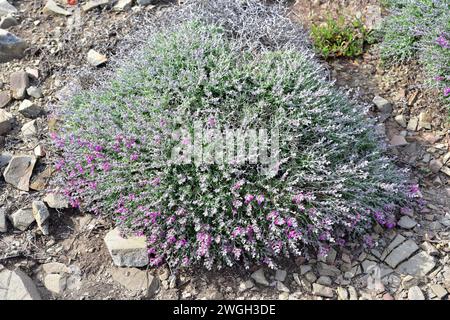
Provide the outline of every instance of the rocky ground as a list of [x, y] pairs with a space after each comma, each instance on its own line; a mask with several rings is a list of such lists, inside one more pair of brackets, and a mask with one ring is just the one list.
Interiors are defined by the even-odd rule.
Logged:
[[[416, 63], [393, 67], [382, 67], [375, 45], [357, 59], [329, 61], [330, 75], [342, 88], [353, 89], [355, 98], [372, 106], [373, 114], [379, 121], [379, 131], [385, 133], [390, 153], [397, 157], [399, 166], [411, 169], [412, 178], [419, 184], [425, 200], [422, 207], [404, 212], [396, 229], [388, 231], [374, 229], [375, 248], [367, 251], [357, 246], [330, 253], [326, 258], [306, 261], [302, 258], [281, 263], [280, 270], [234, 268], [219, 272], [185, 270], [175, 275], [166, 267], [147, 270], [143, 239], [124, 239], [117, 235], [109, 221], [89, 214], [69, 210], [66, 201], [45, 192], [48, 180], [53, 173], [50, 165], [53, 154], [46, 149], [48, 132], [53, 126], [46, 116], [48, 105], [58, 100], [60, 91], [69, 80], [70, 72], [82, 67], [99, 68], [115, 54], [122, 38], [132, 30], [141, 19], [164, 13], [164, 7], [177, 5], [176, 1], [121, 0], [114, 4], [112, 0], [80, 1], [67, 0], [41, 1], [22, 1], [0, 0], [0, 83], [0, 168], [4, 174], [0, 181], [0, 299], [298, 299], [449, 299], [450, 285], [450, 146], [449, 127], [444, 106], [436, 99], [437, 94], [421, 85], [423, 78], [420, 68]], [[378, 24], [382, 11], [377, 0], [355, 1], [299, 1], [291, 4], [291, 18], [301, 23], [309, 24], [324, 19], [329, 11], [366, 17], [369, 27]]]

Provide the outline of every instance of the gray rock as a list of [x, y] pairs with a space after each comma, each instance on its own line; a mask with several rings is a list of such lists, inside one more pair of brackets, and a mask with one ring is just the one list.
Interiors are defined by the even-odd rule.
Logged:
[[380, 260], [384, 260], [387, 256], [388, 254], [392, 252], [392, 250], [398, 246], [403, 242], [405, 241], [405, 236], [404, 238], [401, 234], [397, 234], [397, 235], [394, 239], [384, 251], [380, 258]]
[[6, 91], [2, 91], [1, 93], [0, 91], [0, 109], [5, 107], [11, 102], [11, 98], [10, 93]]
[[6, 212], [6, 208], [2, 208], [4, 207], [0, 208], [0, 233], [5, 232], [7, 232]]
[[316, 281], [317, 279], [316, 275], [312, 272], [309, 272], [304, 275], [304, 276], [308, 282], [312, 283]]
[[24, 124], [21, 129], [22, 134], [26, 139], [32, 138], [36, 136], [38, 132], [37, 120], [35, 119], [36, 120], [32, 120]]
[[13, 156], [5, 170], [3, 174], [6, 182], [12, 185], [18, 189], [24, 191], [29, 191], [29, 184], [30, 178], [32, 174], [34, 166], [36, 162], [36, 158], [34, 156], [24, 155], [20, 155], [18, 156]]
[[1, 169], [8, 165], [13, 156], [11, 153], [5, 152], [0, 154], [0, 169]]
[[11, 271], [5, 268], [2, 269], [0, 264], [0, 300], [41, 300], [40, 295], [35, 285], [30, 277], [20, 270]]
[[150, 4], [155, 4], [159, 1], [157, 0], [137, 0], [137, 4], [141, 6], [152, 5]]
[[113, 11], [125, 11], [130, 9], [132, 5], [133, 1], [134, 0], [119, 0], [115, 6], [113, 7]]
[[300, 274], [303, 275], [307, 273], [312, 270], [312, 269], [311, 265], [301, 265], [300, 268]]
[[12, 123], [13, 118], [14, 118], [12, 114], [6, 111], [7, 110], [0, 109], [0, 135], [3, 135], [9, 132], [12, 128], [11, 121]]
[[24, 99], [26, 95], [26, 91], [29, 86], [29, 81], [28, 74], [24, 71], [20, 71], [16, 72], [13, 72], [10, 76], [10, 87], [11, 93], [13, 98], [19, 100]]
[[257, 283], [265, 286], [269, 286], [269, 283], [265, 276], [263, 268], [262, 268], [252, 273], [251, 278]]
[[112, 3], [114, 1], [108, 0], [89, 0], [82, 6], [82, 10], [86, 12], [94, 9], [98, 7], [105, 6]]
[[50, 217], [50, 214], [46, 206], [43, 201], [33, 201], [32, 204], [32, 212], [35, 220], [36, 220], [38, 227], [42, 232], [45, 236], [49, 234], [48, 222], [48, 218]]
[[43, 97], [42, 90], [39, 88], [34, 86], [30, 86], [27, 90], [27, 94], [32, 97], [35, 98], [41, 98]]
[[431, 125], [432, 117], [430, 113], [426, 111], [422, 111], [419, 115], [418, 121], [419, 121], [418, 125], [418, 129], [426, 129], [430, 130], [432, 127]]
[[24, 56], [24, 51], [28, 46], [26, 42], [20, 38], [9, 32], [0, 28], [0, 63], [2, 63], [21, 58]]
[[407, 122], [406, 118], [402, 113], [401, 115], [397, 115], [395, 118], [395, 120], [401, 127], [406, 128], [407, 126]]
[[107, 233], [104, 239], [105, 242], [113, 261], [116, 266], [137, 267], [143, 267], [149, 263], [149, 259], [147, 251], [146, 236], [123, 238], [120, 234], [119, 228], [115, 228]]
[[348, 294], [347, 290], [346, 289], [342, 287], [338, 287], [337, 290], [338, 299], [341, 300], [348, 300], [349, 295]]
[[45, 201], [50, 208], [59, 209], [69, 208], [69, 202], [67, 198], [63, 195], [59, 193], [50, 193], [45, 196], [43, 200]]
[[320, 276], [329, 276], [334, 277], [338, 276], [341, 272], [339, 269], [333, 266], [321, 262], [318, 264], [317, 271], [318, 271]]
[[275, 279], [278, 281], [284, 282], [285, 278], [286, 280], [287, 272], [284, 270], [276, 270]]
[[252, 289], [254, 286], [254, 282], [250, 279], [240, 283], [239, 287], [239, 291], [242, 292]]
[[330, 277], [326, 276], [321, 276], [317, 279], [317, 283], [325, 286], [330, 286], [332, 285], [332, 281]]
[[432, 291], [436, 296], [439, 299], [443, 299], [448, 293], [445, 289], [445, 288], [438, 284], [433, 284], [435, 285], [431, 285], [430, 287]]
[[88, 53], [87, 56], [87, 60], [90, 65], [96, 67], [101, 65], [107, 62], [108, 60], [106, 56], [101, 54], [96, 51], [91, 49]]
[[420, 246], [420, 248], [426, 252], [428, 254], [432, 256], [439, 256], [439, 251], [431, 244], [427, 242], [423, 242]]
[[43, 9], [43, 12], [48, 14], [55, 15], [59, 15], [70, 16], [71, 14], [70, 12], [59, 6], [56, 2], [52, 0], [48, 0], [46, 4]]
[[62, 275], [71, 273], [70, 269], [64, 264], [63, 263], [55, 262], [51, 262], [42, 265], [43, 271], [47, 274], [60, 274]]
[[409, 287], [408, 294], [408, 299], [411, 300], [425, 300], [425, 298], [422, 291], [421, 290], [418, 286], [414, 286], [410, 288]]
[[291, 293], [290, 292], [290, 291], [288, 287], [280, 281], [277, 281], [276, 284], [276, 289], [281, 292]]
[[0, 21], [0, 29], [7, 29], [11, 27], [15, 26], [19, 24], [15, 17], [11, 16], [13, 15], [8, 15], [6, 16], [1, 18]]
[[29, 118], [33, 118], [31, 119], [38, 117], [42, 110], [41, 109], [41, 108], [29, 100], [25, 99], [20, 103], [18, 111], [25, 117]]
[[12, 214], [9, 217], [14, 227], [22, 231], [25, 231], [35, 220], [33, 216], [32, 210], [28, 208], [23, 208], [16, 211]]
[[141, 270], [134, 268], [115, 268], [111, 270], [112, 278], [128, 290], [133, 291], [137, 293], [144, 292], [147, 297], [153, 296], [159, 288], [160, 284], [158, 278], [153, 276], [149, 272]]
[[419, 284], [419, 280], [416, 278], [410, 275], [406, 275], [403, 279], [401, 283], [403, 289], [408, 289]]
[[318, 283], [314, 283], [312, 286], [313, 293], [314, 295], [329, 298], [333, 298], [334, 294], [333, 293], [333, 289], [319, 284]]
[[393, 147], [395, 147], [404, 146], [408, 144], [408, 143], [404, 137], [400, 135], [394, 135], [390, 141], [390, 145]]
[[53, 293], [58, 294], [58, 295], [64, 293], [62, 292], [66, 289], [67, 283], [67, 278], [65, 275], [57, 274], [49, 274], [45, 276], [44, 280], [44, 284], [47, 289]]
[[431, 160], [429, 164], [430, 170], [434, 173], [438, 173], [443, 166], [443, 163], [439, 160], [433, 159], [435, 160]]
[[435, 266], [434, 258], [423, 251], [420, 252], [408, 260], [398, 266], [397, 272], [414, 276], [419, 277], [427, 275]]
[[10, 14], [14, 14], [18, 12], [18, 10], [6, 0], [0, 0], [0, 17], [6, 16]]
[[385, 114], [389, 114], [392, 113], [393, 107], [392, 109], [392, 104], [387, 100], [379, 96], [375, 96], [373, 100], [373, 102], [377, 108], [378, 111]]
[[416, 243], [412, 240], [408, 239], [400, 245], [394, 249], [392, 251], [386, 258], [385, 261], [390, 267], [395, 268], [403, 261], [409, 258], [412, 254], [416, 252], [419, 248]]
[[419, 120], [418, 119], [417, 117], [411, 117], [409, 121], [407, 126], [407, 130], [412, 131], [417, 131], [418, 125]]
[[397, 224], [402, 228], [405, 229], [413, 229], [417, 224], [417, 222], [409, 217], [405, 215], [401, 217]]

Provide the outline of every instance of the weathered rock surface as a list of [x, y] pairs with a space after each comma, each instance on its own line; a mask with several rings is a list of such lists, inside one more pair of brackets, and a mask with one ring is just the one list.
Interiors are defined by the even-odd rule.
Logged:
[[9, 132], [12, 128], [11, 121], [12, 123], [13, 115], [5, 110], [1, 109], [0, 110], [0, 135], [3, 135]]
[[35, 119], [36, 120], [32, 120], [24, 124], [21, 129], [22, 135], [26, 138], [31, 138], [36, 136], [38, 132], [39, 128], [38, 130], [37, 120]]
[[29, 86], [29, 81], [28, 74], [24, 71], [19, 71], [11, 73], [10, 78], [10, 88], [12, 96], [14, 99], [19, 100], [24, 99], [26, 95], [26, 91]]
[[94, 9], [98, 7], [107, 5], [112, 3], [114, 1], [108, 0], [89, 0], [82, 6], [82, 10], [86, 12]]
[[18, 111], [25, 117], [30, 118], [34, 118], [38, 117], [41, 112], [41, 108], [40, 107], [29, 100], [25, 99], [20, 103]]
[[402, 216], [398, 222], [397, 224], [402, 228], [405, 229], [410, 229], [414, 228], [417, 224], [417, 222], [409, 217], [407, 216]]
[[262, 268], [252, 273], [251, 278], [257, 283], [261, 285], [268, 286], [269, 286], [269, 283], [265, 276], [263, 268]]
[[419, 249], [418, 245], [412, 240], [408, 239], [397, 247], [389, 254], [385, 260], [385, 261], [390, 267], [395, 268], [403, 261], [407, 259], [415, 252]]
[[397, 271], [401, 273], [419, 277], [427, 275], [435, 266], [435, 262], [432, 256], [429, 255], [423, 251], [420, 252], [408, 260], [398, 266]]
[[29, 184], [30, 178], [32, 174], [34, 166], [36, 162], [36, 158], [34, 156], [24, 155], [19, 155], [17, 156], [13, 156], [5, 170], [3, 174], [5, 181], [20, 190], [29, 191]]
[[158, 278], [153, 276], [146, 271], [144, 271], [134, 268], [115, 268], [111, 270], [112, 278], [119, 283], [124, 287], [129, 290], [137, 292], [144, 292], [146, 297], [151, 297], [156, 293], [159, 288], [159, 282]]
[[312, 289], [313, 287], [313, 294], [319, 296], [329, 298], [333, 298], [334, 294], [333, 293], [333, 289], [329, 287], [316, 283], [314, 283]]
[[6, 16], [10, 14], [14, 14], [18, 12], [18, 10], [11, 4], [6, 0], [0, 0], [0, 17]]
[[49, 234], [48, 219], [50, 216], [50, 214], [46, 206], [43, 201], [33, 201], [32, 204], [32, 212], [35, 220], [36, 220], [38, 227], [42, 232], [45, 236]]
[[32, 209], [27, 208], [23, 208], [16, 211], [12, 214], [9, 217], [14, 227], [22, 231], [25, 231], [35, 220], [33, 216]]
[[113, 261], [116, 266], [139, 267], [143, 267], [149, 263], [149, 259], [147, 251], [146, 237], [133, 237], [125, 238], [121, 237], [119, 229], [115, 228], [107, 233], [104, 240], [113, 260]]
[[7, 232], [6, 212], [6, 209], [4, 208], [0, 208], [0, 233], [3, 232]]
[[67, 284], [67, 280], [66, 276], [59, 274], [49, 274], [45, 276], [44, 280], [44, 284], [47, 289], [53, 293], [58, 294], [62, 294], [65, 289]]
[[425, 300], [425, 298], [422, 291], [421, 290], [418, 286], [412, 286], [408, 291], [408, 299], [411, 300]]
[[0, 29], [0, 63], [7, 62], [16, 59], [22, 58], [24, 55], [25, 49], [29, 47], [26, 41], [5, 30]]
[[11, 100], [11, 96], [10, 96], [9, 92], [5, 91], [1, 91], [3, 92], [0, 92], [0, 109], [5, 107], [9, 104]]
[[35, 285], [30, 277], [20, 270], [11, 271], [5, 268], [0, 265], [0, 300], [41, 300], [41, 297]]
[[88, 53], [87, 56], [87, 60], [89, 64], [95, 67], [99, 66], [107, 62], [108, 60], [106, 56], [101, 54], [96, 51], [91, 49]]
[[63, 195], [59, 193], [50, 193], [45, 196], [43, 200], [45, 201], [50, 208], [59, 209], [69, 208], [69, 202], [67, 198]]
[[43, 9], [43, 12], [49, 14], [55, 15], [59, 15], [70, 16], [71, 14], [70, 12], [59, 6], [56, 2], [52, 0], [48, 0], [46, 4]]

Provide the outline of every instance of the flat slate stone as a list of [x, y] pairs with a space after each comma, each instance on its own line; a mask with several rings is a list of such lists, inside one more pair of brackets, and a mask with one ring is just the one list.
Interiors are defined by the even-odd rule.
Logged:
[[405, 229], [409, 229], [407, 230], [414, 228], [417, 224], [417, 222], [411, 218], [407, 216], [402, 216], [398, 222], [397, 224], [402, 228]]
[[0, 300], [41, 300], [40, 295], [35, 285], [30, 277], [20, 270], [11, 271], [5, 268], [0, 265]]
[[415, 252], [419, 249], [418, 245], [412, 240], [408, 239], [408, 240], [404, 242], [393, 250], [387, 257], [385, 261], [390, 267], [395, 268], [402, 262], [407, 259]]
[[414, 276], [421, 277], [426, 276], [435, 266], [435, 262], [432, 256], [423, 251], [420, 252], [405, 262], [399, 265], [396, 270], [400, 273], [407, 274]]

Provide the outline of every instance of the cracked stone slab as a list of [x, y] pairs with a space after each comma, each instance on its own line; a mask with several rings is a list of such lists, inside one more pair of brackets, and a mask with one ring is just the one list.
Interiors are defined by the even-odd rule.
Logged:
[[7, 269], [0, 266], [0, 300], [41, 300], [40, 295], [34, 283], [30, 277], [20, 270], [11, 271]]
[[390, 267], [395, 268], [402, 262], [409, 258], [412, 254], [419, 250], [418, 246], [413, 240], [409, 239], [408, 240], [404, 242], [393, 250], [392, 251], [386, 258], [385, 261]]
[[401, 273], [421, 277], [426, 276], [436, 265], [434, 260], [432, 256], [423, 251], [420, 252], [405, 262], [399, 265], [396, 270]]
[[384, 251], [380, 258], [380, 260], [385, 260], [385, 259], [392, 251], [394, 249], [406, 240], [406, 238], [399, 234], [394, 238], [394, 239], [388, 246]]

